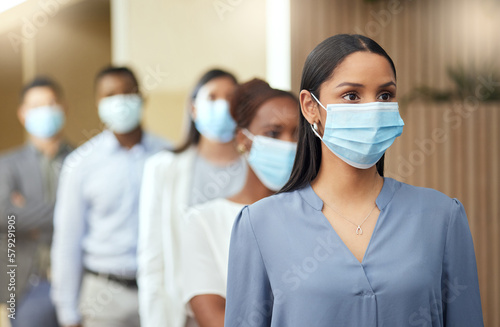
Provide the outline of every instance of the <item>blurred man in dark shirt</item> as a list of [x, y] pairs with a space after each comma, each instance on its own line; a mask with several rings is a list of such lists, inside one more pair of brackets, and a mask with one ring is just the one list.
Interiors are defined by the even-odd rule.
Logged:
[[[18, 109], [18, 118], [29, 134], [27, 144], [0, 156], [0, 242], [2, 251], [0, 262], [4, 268], [9, 264], [17, 265], [15, 269], [15, 319], [10, 320], [13, 327], [43, 326], [47, 327], [58, 326], [55, 311], [50, 298], [49, 268], [50, 264], [50, 247], [52, 238], [54, 206], [59, 175], [63, 161], [72, 149], [65, 141], [61, 132], [65, 119], [65, 109], [62, 103], [62, 95], [60, 87], [52, 80], [40, 77], [25, 86], [21, 94], [21, 103]], [[15, 242], [15, 262], [7, 262], [7, 252], [8, 242], [7, 238], [8, 224], [8, 216], [11, 224], [14, 220]], [[10, 299], [11, 291], [7, 292], [10, 276], [4, 273], [0, 275], [2, 291], [1, 301], [4, 303]]]

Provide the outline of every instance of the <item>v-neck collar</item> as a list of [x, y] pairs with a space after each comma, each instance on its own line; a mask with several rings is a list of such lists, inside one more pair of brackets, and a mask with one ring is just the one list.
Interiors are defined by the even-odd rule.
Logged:
[[372, 246], [373, 240], [380, 224], [380, 220], [382, 217], [383, 210], [392, 199], [396, 191], [401, 186], [398, 182], [390, 178], [384, 178], [384, 183], [380, 192], [375, 201], [377, 206], [381, 212], [381, 214], [376, 223], [368, 244], [361, 261], [358, 260], [349, 248], [340, 237], [337, 232], [329, 222], [326, 216], [322, 212], [323, 207], [324, 205], [322, 199], [315, 193], [310, 184], [298, 191], [299, 193], [306, 203], [319, 212], [324, 219], [328, 224], [332, 232], [353, 260], [362, 267], [364, 267], [366, 256]]
[[[385, 207], [392, 199], [398, 186], [398, 184], [394, 179], [390, 178], [384, 177], [384, 182], [381, 190], [379, 194], [376, 199], [376, 204], [381, 212]], [[322, 211], [323, 207], [323, 202], [321, 198], [315, 193], [310, 184], [309, 184], [298, 191], [301, 196], [304, 200], [307, 203], [317, 211]]]

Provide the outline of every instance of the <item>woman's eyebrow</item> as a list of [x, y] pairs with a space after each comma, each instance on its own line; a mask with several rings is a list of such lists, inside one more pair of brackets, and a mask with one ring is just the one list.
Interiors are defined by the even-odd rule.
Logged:
[[267, 123], [263, 125], [262, 128], [272, 128], [270, 127], [278, 128], [282, 128], [282, 125], [278, 123]]
[[379, 88], [383, 88], [393, 85], [391, 86], [396, 86], [396, 84], [392, 81], [389, 82], [381, 85], [380, 84]]
[[[344, 82], [339, 84], [335, 87], [337, 88], [345, 86], [358, 87], [364, 87], [364, 85], [363, 84], [348, 82]], [[392, 81], [389, 81], [391, 82], [388, 82], [379, 86], [379, 88], [382, 88], [387, 87], [392, 85], [395, 86], [397, 85]]]
[[348, 82], [344, 82], [339, 84], [335, 87], [338, 88], [344, 86], [360, 87], [364, 87], [364, 85], [363, 84]]

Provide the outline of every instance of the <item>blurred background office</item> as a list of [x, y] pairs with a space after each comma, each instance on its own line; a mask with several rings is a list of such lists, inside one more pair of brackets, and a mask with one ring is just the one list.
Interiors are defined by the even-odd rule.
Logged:
[[[208, 68], [219, 67], [234, 72], [241, 81], [256, 77], [266, 79], [273, 87], [287, 89], [298, 95], [302, 66], [307, 54], [326, 37], [340, 33], [363, 34], [378, 41], [394, 60], [398, 74], [398, 97], [405, 125], [404, 133], [386, 155], [386, 175], [414, 185], [434, 188], [462, 201], [466, 209], [475, 245], [485, 323], [486, 327], [500, 326], [500, 178], [500, 9], [500, 1], [494, 0], [136, 0], [1, 0], [0, 8], [0, 152], [22, 144], [28, 136], [16, 116], [21, 86], [39, 74], [51, 76], [64, 86], [68, 110], [64, 134], [73, 145], [78, 146], [103, 130], [95, 106], [93, 79], [98, 70], [110, 64], [128, 66], [135, 70], [146, 98], [145, 126], [155, 133], [178, 143], [184, 135], [186, 100], [195, 80]], [[7, 286], [0, 285], [3, 293]]]

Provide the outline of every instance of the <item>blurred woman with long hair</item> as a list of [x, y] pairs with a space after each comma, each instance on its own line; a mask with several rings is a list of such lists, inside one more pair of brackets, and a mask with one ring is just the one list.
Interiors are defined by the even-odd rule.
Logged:
[[230, 196], [238, 192], [244, 184], [246, 173], [246, 164], [235, 149], [234, 142], [234, 133], [236, 125], [229, 112], [229, 104], [237, 84], [235, 77], [230, 73], [220, 70], [211, 70], [201, 77], [194, 89], [189, 100], [190, 128], [186, 142], [173, 152], [164, 151], [146, 162], [141, 192], [139, 219], [138, 270], [139, 300], [141, 326], [156, 326], [183, 327], [186, 322], [186, 315], [181, 298], [179, 267], [180, 263], [180, 225], [189, 207], [216, 198]]

